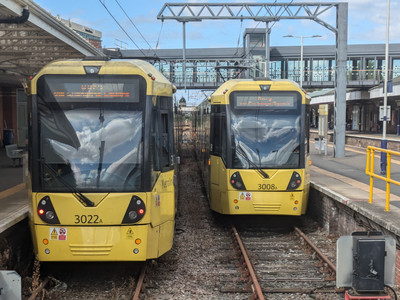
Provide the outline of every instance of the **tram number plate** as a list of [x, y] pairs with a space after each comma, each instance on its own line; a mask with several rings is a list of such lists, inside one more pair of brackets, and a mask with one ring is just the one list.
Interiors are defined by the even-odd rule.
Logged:
[[100, 219], [98, 215], [75, 215], [75, 224], [94, 224], [103, 223], [102, 219]]
[[275, 184], [258, 184], [258, 190], [276, 190], [277, 188]]

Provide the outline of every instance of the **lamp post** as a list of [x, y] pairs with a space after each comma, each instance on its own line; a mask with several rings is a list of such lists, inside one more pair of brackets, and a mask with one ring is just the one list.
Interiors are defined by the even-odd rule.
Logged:
[[306, 38], [314, 38], [321, 37], [320, 35], [304, 36], [303, 36], [286, 35], [282, 37], [287, 37], [300, 38], [301, 40], [301, 49], [300, 66], [300, 87], [302, 87], [303, 77], [303, 71], [304, 73], [303, 64], [303, 39]]
[[[387, 0], [386, 21], [386, 32], [385, 55], [385, 67], [384, 90], [384, 105], [382, 133], [381, 148], [387, 149], [387, 141], [386, 137], [387, 123], [387, 102], [388, 78], [389, 58], [388, 60], [389, 52], [389, 35], [390, 13], [390, 0]], [[381, 174], [386, 176], [387, 157], [386, 152], [381, 152]]]

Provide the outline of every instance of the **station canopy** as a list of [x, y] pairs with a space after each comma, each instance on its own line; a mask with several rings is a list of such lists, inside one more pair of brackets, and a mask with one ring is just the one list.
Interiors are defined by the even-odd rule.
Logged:
[[9, 86], [19, 86], [24, 85], [31, 76], [38, 72], [41, 68], [50, 62], [59, 59], [65, 59], [82, 58], [86, 56], [104, 56], [103, 52], [90, 44], [79, 35], [31, 0], [5, 0], [0, 2], [0, 87]]

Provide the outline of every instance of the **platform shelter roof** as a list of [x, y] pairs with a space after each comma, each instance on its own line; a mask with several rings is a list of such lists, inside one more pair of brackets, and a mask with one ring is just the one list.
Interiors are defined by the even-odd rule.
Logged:
[[29, 0], [2, 0], [0, 3], [0, 86], [19, 86], [28, 80], [30, 76], [37, 72], [45, 65], [50, 62], [58, 59], [81, 58], [88, 56], [105, 56], [101, 50], [94, 47], [85, 40], [78, 34], [55, 17], [34, 2]]

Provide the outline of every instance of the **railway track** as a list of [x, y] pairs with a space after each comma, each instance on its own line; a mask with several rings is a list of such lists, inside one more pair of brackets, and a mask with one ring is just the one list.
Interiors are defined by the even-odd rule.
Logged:
[[242, 276], [237, 284], [230, 287], [226, 287], [222, 290], [230, 293], [247, 292], [251, 293], [253, 299], [340, 299], [344, 296], [338, 295], [335, 286], [335, 277], [336, 267], [326, 257], [307, 237], [299, 228], [295, 227], [293, 231], [288, 233], [279, 233], [263, 230], [238, 230], [233, 226], [233, 233], [240, 252], [241, 261], [240, 266]]
[[29, 293], [25, 292], [22, 298], [28, 300], [45, 299], [69, 300], [78, 299], [96, 299], [100, 300], [107, 299], [130, 299], [135, 300], [144, 299], [143, 294], [145, 291], [144, 283], [147, 269], [147, 263], [115, 263], [111, 264], [101, 263], [56, 263], [53, 265], [48, 265], [45, 271], [41, 270], [36, 273], [41, 278], [36, 278], [37, 283], [29, 289]]
[[146, 273], [147, 265], [147, 263], [144, 263], [141, 269], [139, 277], [137, 281], [136, 287], [133, 295], [132, 300], [140, 300], [140, 296], [144, 289], [144, 281]]

